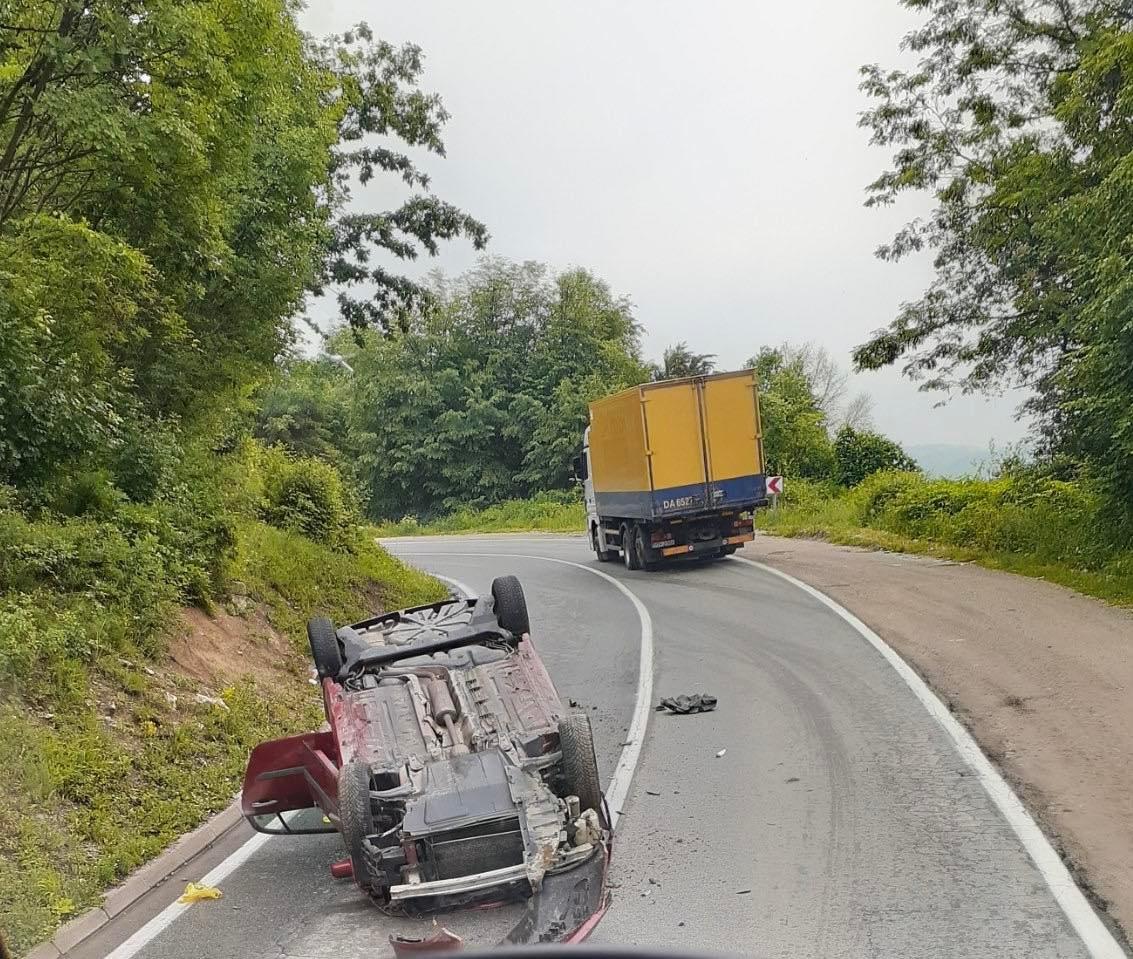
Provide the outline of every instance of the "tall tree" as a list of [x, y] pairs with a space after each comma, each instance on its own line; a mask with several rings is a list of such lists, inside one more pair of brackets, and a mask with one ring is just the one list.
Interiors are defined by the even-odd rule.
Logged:
[[406, 331], [385, 336], [369, 330], [358, 344], [347, 331], [334, 342], [354, 369], [350, 435], [370, 511], [376, 516], [431, 515], [469, 505], [483, 505], [569, 485], [569, 464], [581, 441], [590, 400], [649, 378], [639, 354], [639, 330], [628, 303], [586, 270], [574, 270], [555, 276], [540, 264], [488, 260], [456, 282], [431, 281], [432, 307], [411, 317]]
[[802, 359], [797, 355], [788, 357], [781, 348], [764, 347], [746, 364], [755, 369], [758, 380], [761, 419], [767, 472], [793, 477], [826, 478], [831, 472], [833, 454], [826, 415], [820, 406]]
[[876, 368], [902, 360], [906, 374], [923, 379], [924, 388], [992, 389], [1019, 384], [1035, 391], [1026, 408], [1039, 416], [1048, 449], [1079, 455], [1106, 482], [1118, 503], [1133, 514], [1133, 186], [1133, 7], [1101, 0], [905, 0], [927, 18], [905, 41], [920, 58], [916, 69], [901, 72], [865, 67], [863, 88], [876, 102], [862, 119], [874, 143], [894, 148], [893, 165], [871, 185], [868, 205], [893, 203], [906, 190], [928, 190], [937, 202], [931, 215], [908, 224], [878, 255], [891, 260], [925, 249], [934, 251], [935, 279], [921, 298], [903, 306], [896, 318], [854, 353], [860, 368]]
[[[0, 6], [0, 231], [19, 231], [21, 222], [40, 212], [69, 216], [141, 252], [152, 266], [152, 281], [185, 320], [188, 334], [176, 354], [183, 375], [167, 378], [146, 400], [163, 414], [185, 414], [214, 389], [241, 385], [264, 370], [288, 341], [290, 315], [298, 308], [327, 241], [327, 195], [340, 106], [334, 101], [332, 77], [309, 56], [288, 0], [99, 0], [32, 0]], [[153, 361], [171, 370], [171, 356], [143, 352], [122, 361], [137, 374]]]
[[[439, 241], [466, 236], [476, 249], [483, 249], [489, 237], [485, 225], [429, 192], [429, 177], [404, 149], [414, 147], [439, 156], [446, 155], [441, 131], [449, 116], [439, 96], [419, 89], [423, 60], [421, 48], [410, 44], [400, 47], [375, 39], [369, 27], [362, 23], [351, 31], [311, 45], [313, 56], [336, 80], [334, 98], [341, 108], [328, 202], [335, 215], [325, 263], [315, 290], [319, 293], [335, 290], [341, 314], [355, 329], [371, 326], [382, 331], [407, 327], [413, 311], [422, 307], [430, 297], [429, 288], [374, 260], [375, 254], [399, 260], [415, 260], [421, 252], [436, 256]], [[409, 194], [398, 205], [385, 211], [363, 211], [352, 201], [355, 184], [366, 185], [378, 174], [392, 174], [402, 180]], [[364, 295], [352, 292], [362, 286]]]

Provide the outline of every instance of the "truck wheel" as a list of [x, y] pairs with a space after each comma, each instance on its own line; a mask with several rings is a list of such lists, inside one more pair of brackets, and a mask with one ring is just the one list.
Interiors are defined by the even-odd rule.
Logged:
[[590, 533], [590, 540], [591, 548], [595, 553], [599, 562], [610, 562], [617, 558], [617, 550], [602, 550], [599, 543], [597, 527], [592, 527]]
[[374, 832], [374, 827], [370, 795], [370, 768], [364, 763], [352, 762], [346, 764], [340, 769], [338, 779], [338, 805], [341, 835], [352, 865], [355, 882], [366, 892], [371, 892], [373, 884], [363, 846], [364, 840]]
[[621, 537], [621, 546], [624, 562], [627, 569], [633, 571], [641, 568], [637, 544], [637, 528], [633, 525], [622, 526]]
[[333, 677], [337, 676], [343, 665], [342, 655], [333, 623], [325, 617], [317, 617], [308, 621], [307, 632], [313, 660], [318, 674], [320, 678]]
[[646, 550], [645, 535], [639, 527], [635, 532], [634, 541], [634, 547], [637, 559], [639, 569], [650, 571], [656, 568], [656, 563], [647, 559]]
[[562, 754], [562, 765], [563, 781], [568, 795], [578, 796], [582, 810], [592, 809], [601, 811], [602, 793], [593, 741], [593, 736], [589, 717], [584, 714], [571, 714], [559, 721], [560, 746]]
[[510, 575], [496, 578], [492, 583], [491, 590], [494, 601], [495, 615], [500, 626], [513, 634], [517, 638], [530, 631], [530, 622], [524, 594], [521, 584], [515, 576]]

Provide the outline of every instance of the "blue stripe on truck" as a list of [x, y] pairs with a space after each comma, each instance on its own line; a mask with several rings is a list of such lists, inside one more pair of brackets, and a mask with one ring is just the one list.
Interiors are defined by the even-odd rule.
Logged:
[[766, 498], [765, 475], [755, 474], [747, 476], [712, 482], [710, 492], [706, 484], [700, 483], [648, 492], [595, 492], [595, 504], [599, 516], [638, 519], [651, 519], [721, 508], [752, 505]]
[[645, 491], [617, 492], [599, 492], [595, 491], [595, 506], [599, 517], [610, 517], [634, 519], [652, 519], [651, 493]]
[[743, 505], [751, 504], [766, 499], [766, 478], [761, 473], [719, 481], [712, 482], [712, 506], [717, 507]]

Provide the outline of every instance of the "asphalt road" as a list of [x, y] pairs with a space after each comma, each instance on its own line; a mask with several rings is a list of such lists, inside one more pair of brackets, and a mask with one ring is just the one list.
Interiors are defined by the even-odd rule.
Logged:
[[[580, 537], [486, 537], [400, 541], [389, 546], [407, 560], [484, 592], [497, 574], [516, 573], [526, 588], [536, 642], [563, 699], [573, 699], [592, 714], [603, 773], [611, 777], [627, 740], [635, 705], [643, 622], [630, 597], [592, 570], [612, 575], [640, 600], [653, 623], [653, 697], [703, 690], [719, 696], [717, 711], [695, 717], [652, 713], [621, 814], [612, 867], [614, 902], [594, 937], [599, 941], [777, 957], [1076, 957], [1089, 955], [1024, 847], [946, 734], [894, 670], [852, 627], [813, 597], [770, 574], [733, 560], [645, 574], [596, 563]], [[341, 855], [336, 837], [269, 838], [223, 881], [224, 899], [192, 906], [154, 935], [153, 927], [116, 952], [110, 951], [148, 917], [141, 915], [88, 945], [84, 954], [168, 959], [354, 957], [385, 955], [394, 923], [359, 898], [351, 884], [330, 880], [328, 865]], [[477, 944], [499, 940], [515, 919], [514, 910], [446, 915], [443, 924]]]

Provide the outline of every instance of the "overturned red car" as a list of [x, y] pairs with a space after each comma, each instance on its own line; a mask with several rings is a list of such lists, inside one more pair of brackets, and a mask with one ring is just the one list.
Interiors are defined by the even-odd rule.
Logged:
[[355, 882], [378, 902], [413, 912], [534, 896], [557, 901], [529, 908], [525, 926], [513, 941], [554, 938], [567, 939], [597, 920], [605, 904], [604, 880], [610, 838], [588, 715], [566, 712], [530, 638], [530, 623], [522, 587], [514, 576], [495, 579], [489, 598], [456, 598], [386, 614], [338, 629], [326, 618], [307, 624], [311, 650], [321, 683], [328, 729], [259, 744], [250, 755], [242, 795], [243, 813], [257, 830], [274, 833], [341, 832]]

